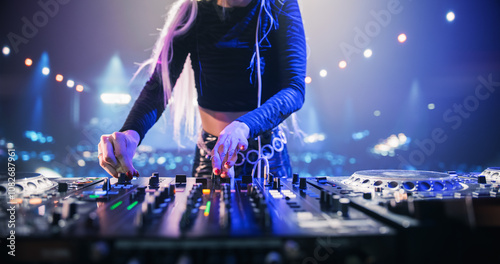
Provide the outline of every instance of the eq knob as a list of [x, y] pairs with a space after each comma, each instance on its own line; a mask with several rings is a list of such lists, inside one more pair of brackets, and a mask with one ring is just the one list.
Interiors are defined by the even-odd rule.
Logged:
[[61, 211], [56, 208], [52, 214], [52, 219], [51, 224], [54, 226], [58, 225], [60, 220], [62, 219], [62, 216]]
[[109, 191], [111, 188], [110, 180], [111, 179], [107, 178], [103, 180], [105, 181], [104, 182], [102, 188], [103, 191]]
[[299, 189], [306, 189], [307, 187], [307, 179], [305, 178], [300, 178], [299, 185]]
[[485, 184], [487, 183], [486, 178], [484, 175], [479, 175], [477, 180], [479, 184]]
[[58, 185], [58, 192], [66, 192], [68, 189], [68, 183], [64, 182], [59, 182]]
[[274, 179], [274, 175], [271, 173], [269, 173], [268, 178], [268, 184], [273, 184]]
[[333, 212], [336, 212], [340, 210], [340, 201], [341, 197], [338, 195], [334, 194], [333, 196], [332, 194], [332, 208]]
[[74, 218], [77, 213], [78, 204], [75, 202], [71, 202], [69, 205], [68, 218]]
[[170, 184], [168, 190], [168, 194], [170, 197], [174, 197], [175, 193], [175, 184]]
[[125, 184], [130, 183], [130, 180], [128, 176], [124, 173], [119, 173], [118, 182], [116, 183], [121, 184]]
[[275, 177], [273, 182], [272, 189], [277, 190], [279, 190], [281, 186], [281, 179], [279, 177]]
[[340, 211], [343, 217], [348, 217], [348, 213], [350, 200], [347, 198], [341, 198], [339, 201], [340, 207]]
[[292, 184], [297, 184], [299, 181], [299, 175], [296, 173], [294, 173], [292, 179]]
[[159, 174], [158, 172], [154, 172], [150, 178], [149, 181], [149, 187], [152, 188], [157, 188], [159, 184]]

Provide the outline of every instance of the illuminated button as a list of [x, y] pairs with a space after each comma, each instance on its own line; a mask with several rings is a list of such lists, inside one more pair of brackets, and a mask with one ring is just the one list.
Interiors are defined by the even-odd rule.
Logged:
[[202, 192], [204, 195], [209, 195], [211, 191], [210, 189], [203, 189]]
[[10, 200], [10, 204], [20, 204], [24, 201], [23, 200], [22, 198], [18, 198]]
[[272, 197], [275, 199], [282, 199], [283, 197], [283, 195], [279, 194], [272, 194]]
[[99, 195], [97, 196], [102, 195], [106, 195], [107, 193], [107, 191], [95, 191], [95, 195]]
[[300, 220], [309, 220], [313, 218], [313, 214], [309, 212], [298, 212], [297, 215], [297, 219]]
[[42, 203], [42, 199], [40, 198], [32, 198], [29, 200], [29, 204], [33, 205], [37, 205]]
[[89, 198], [95, 199], [101, 197], [98, 195], [89, 195]]

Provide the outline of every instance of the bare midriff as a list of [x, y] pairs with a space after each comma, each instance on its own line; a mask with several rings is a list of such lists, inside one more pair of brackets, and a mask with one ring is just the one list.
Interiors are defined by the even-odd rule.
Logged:
[[202, 123], [202, 127], [204, 131], [215, 136], [219, 136], [220, 132], [228, 125], [235, 120], [248, 112], [221, 112], [210, 110], [200, 107], [199, 106], [199, 110]]

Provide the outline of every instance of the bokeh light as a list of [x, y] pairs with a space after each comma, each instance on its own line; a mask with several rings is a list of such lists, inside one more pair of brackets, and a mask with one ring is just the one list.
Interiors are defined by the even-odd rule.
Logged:
[[64, 78], [63, 75], [59, 74], [57, 74], [55, 78], [57, 82], [62, 82]]
[[10, 48], [8, 46], [4, 46], [2, 50], [2, 53], [6, 56], [10, 54]]
[[454, 12], [451, 11], [447, 13], [446, 17], [447, 21], [451, 22], [455, 20], [455, 16]]
[[30, 58], [26, 58], [25, 63], [25, 65], [29, 67], [32, 66], [33, 62]]
[[67, 83], [66, 83], [69, 88], [70, 88], [74, 87], [75, 84], [73, 80], [68, 80]]
[[406, 34], [403, 33], [398, 36], [398, 40], [401, 44], [402, 43], [406, 42], [407, 38]]
[[339, 68], [342, 69], [346, 68], [347, 64], [348, 63], [344, 60], [343, 60], [339, 62]]
[[82, 92], [83, 92], [84, 88], [82, 85], [77, 85], [75, 89], [77, 90], [75, 91]]
[[319, 74], [321, 77], [326, 77], [328, 74], [327, 70], [323, 69], [322, 69]]
[[47, 67], [43, 67], [42, 70], [42, 74], [45, 75], [49, 75], [50, 71], [51, 70]]
[[309, 76], [308, 75], [305, 79], [305, 83], [308, 84], [310, 84], [312, 82], [312, 78]]
[[363, 54], [365, 58], [369, 58], [371, 57], [373, 53], [371, 49], [366, 49]]

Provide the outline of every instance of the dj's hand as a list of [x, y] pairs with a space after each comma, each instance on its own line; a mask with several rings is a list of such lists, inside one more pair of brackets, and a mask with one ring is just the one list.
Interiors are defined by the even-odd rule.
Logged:
[[128, 130], [123, 132], [115, 132], [109, 135], [102, 135], [98, 147], [98, 153], [99, 163], [101, 167], [114, 177], [118, 177], [118, 173], [127, 173], [127, 176], [131, 179], [135, 176], [139, 176], [138, 171], [133, 167], [132, 160], [136, 149], [140, 140], [139, 134], [133, 130]]
[[234, 175], [234, 171], [232, 168], [236, 162], [238, 157], [238, 152], [245, 150], [248, 148], [249, 127], [244, 123], [237, 121], [233, 121], [221, 131], [217, 142], [212, 151], [212, 161], [213, 173], [222, 177], [230, 177]]

